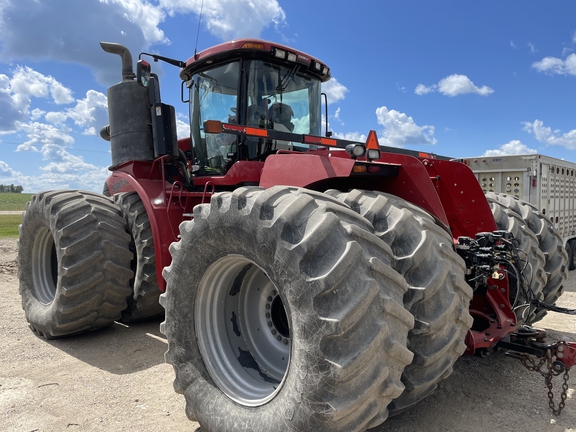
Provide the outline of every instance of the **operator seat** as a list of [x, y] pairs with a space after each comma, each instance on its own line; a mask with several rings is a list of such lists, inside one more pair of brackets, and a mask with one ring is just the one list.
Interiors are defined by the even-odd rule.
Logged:
[[[269, 119], [275, 124], [280, 124], [285, 127], [287, 132], [292, 132], [294, 129], [294, 124], [290, 121], [294, 115], [292, 108], [288, 105], [283, 103], [275, 103], [270, 106], [269, 111]], [[281, 130], [280, 128], [276, 130]]]
[[[268, 113], [269, 118], [273, 125], [273, 129], [279, 131], [292, 133], [294, 129], [294, 124], [290, 121], [294, 115], [292, 108], [288, 105], [283, 103], [275, 103], [270, 106]], [[293, 146], [291, 142], [285, 141], [275, 140], [275, 149], [289, 150], [293, 150]]]

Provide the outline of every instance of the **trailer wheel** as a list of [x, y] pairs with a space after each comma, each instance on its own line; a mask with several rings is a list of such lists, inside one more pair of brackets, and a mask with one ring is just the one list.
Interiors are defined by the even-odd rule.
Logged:
[[415, 316], [416, 326], [409, 334], [408, 347], [415, 354], [413, 362], [405, 369], [402, 379], [406, 387], [402, 395], [391, 403], [389, 408], [391, 415], [398, 414], [427, 396], [437, 387], [437, 383], [451, 374], [453, 364], [463, 353], [466, 347], [464, 341], [473, 320], [469, 313], [469, 304], [472, 297], [472, 290], [465, 280], [465, 263], [453, 249], [453, 241], [451, 235], [436, 223], [433, 217], [425, 211], [393, 195], [375, 191], [354, 190], [348, 193], [331, 190], [326, 193], [338, 198], [367, 219], [373, 224], [376, 235], [390, 245], [394, 255], [393, 267], [406, 279], [410, 289], [404, 297], [404, 306]]
[[[561, 296], [563, 289], [563, 284], [568, 275], [568, 255], [563, 245], [562, 239], [554, 229], [552, 223], [534, 206], [511, 195], [488, 192], [486, 196], [490, 202], [499, 203], [501, 208], [509, 218], [515, 219], [519, 216], [524, 223], [521, 226], [524, 234], [531, 238], [536, 237], [538, 247], [544, 258], [545, 282], [538, 298], [548, 304], [552, 304]], [[525, 322], [529, 324], [537, 322], [546, 315], [547, 309], [537, 308]]]
[[121, 317], [121, 310], [126, 309], [126, 297], [130, 294], [129, 281], [132, 276], [130, 269], [131, 253], [129, 249], [130, 238], [125, 229], [125, 223], [118, 209], [111, 200], [102, 195], [80, 191], [50, 191], [35, 195], [27, 205], [20, 227], [20, 237], [18, 243], [18, 273], [23, 308], [32, 329], [48, 339], [75, 334], [107, 326]]
[[157, 281], [154, 241], [149, 219], [144, 206], [136, 191], [114, 195], [114, 201], [120, 208], [125, 219], [132, 238], [130, 249], [134, 255], [131, 266], [135, 276], [131, 281], [131, 295], [127, 298], [128, 308], [122, 312], [122, 319], [125, 323], [163, 315], [164, 311], [159, 302], [160, 293]]
[[173, 365], [176, 376], [174, 388], [185, 396], [187, 416], [199, 422], [204, 431], [362, 431], [386, 420], [388, 403], [400, 395], [404, 387], [400, 379], [404, 367], [411, 362], [413, 355], [406, 347], [406, 337], [413, 324], [413, 316], [402, 306], [402, 298], [407, 289], [406, 281], [390, 267], [391, 250], [370, 232], [370, 224], [343, 204], [321, 193], [286, 187], [274, 187], [269, 189], [245, 188], [213, 196], [210, 204], [195, 206], [193, 220], [180, 225], [181, 241], [171, 244], [172, 264], [163, 271], [168, 286], [160, 301], [166, 309], [166, 318], [161, 328], [168, 341], [167, 362]]

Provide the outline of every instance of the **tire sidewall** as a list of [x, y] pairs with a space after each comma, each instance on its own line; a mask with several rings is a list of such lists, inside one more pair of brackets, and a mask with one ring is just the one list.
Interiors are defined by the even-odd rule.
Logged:
[[23, 217], [23, 222], [19, 242], [19, 265], [20, 293], [22, 297], [22, 304], [27, 316], [28, 321], [34, 322], [36, 327], [47, 329], [49, 328], [53, 319], [62, 289], [60, 282], [57, 283], [54, 298], [51, 303], [45, 304], [40, 301], [35, 294], [34, 285], [35, 287], [34, 275], [38, 269], [33, 269], [34, 263], [32, 257], [37, 246], [36, 242], [39, 231], [46, 229], [50, 231], [58, 259], [58, 273], [61, 272], [59, 239], [55, 233], [54, 218], [48, 206], [38, 206], [39, 201], [34, 201], [27, 209]]
[[[299, 262], [300, 258], [289, 253], [284, 257], [282, 265], [274, 259], [282, 240], [277, 238], [267, 238], [263, 231], [249, 226], [226, 226], [224, 221], [210, 227], [204, 226], [195, 230], [196, 235], [190, 243], [202, 245], [202, 251], [181, 251], [185, 257], [172, 264], [172, 272], [178, 276], [172, 282], [176, 289], [172, 290], [172, 303], [166, 306], [166, 326], [176, 333], [175, 338], [186, 343], [178, 351], [183, 357], [172, 359], [174, 365], [186, 363], [195, 369], [191, 372], [193, 382], [187, 393], [187, 400], [200, 423], [215, 431], [226, 430], [226, 418], [234, 419], [235, 424], [243, 424], [236, 430], [256, 430], [264, 424], [269, 425], [270, 430], [298, 429], [299, 420], [303, 426], [309, 423], [310, 412], [304, 403], [317, 388], [315, 376], [321, 377], [329, 365], [305, 360], [304, 356], [317, 359], [323, 356], [313, 349], [321, 345], [311, 339], [322, 337], [320, 320], [310, 323], [312, 303], [311, 293], [315, 292], [314, 283], [303, 278], [293, 264]], [[258, 266], [273, 282], [282, 300], [290, 324], [291, 340], [291, 351], [289, 365], [280, 389], [270, 401], [257, 407], [241, 406], [222, 393], [210, 376], [196, 342], [197, 337], [193, 314], [196, 307], [196, 300], [203, 275], [214, 262], [230, 254], [241, 255]], [[306, 289], [300, 289], [304, 294], [297, 300], [291, 287], [309, 285]], [[214, 238], [228, 238], [227, 242], [216, 245], [210, 241]], [[249, 246], [254, 243], [254, 237], [262, 247], [255, 249]], [[187, 266], [193, 255], [194, 266]], [[311, 370], [310, 365], [315, 363], [316, 370]], [[183, 317], [177, 311], [187, 311]]]

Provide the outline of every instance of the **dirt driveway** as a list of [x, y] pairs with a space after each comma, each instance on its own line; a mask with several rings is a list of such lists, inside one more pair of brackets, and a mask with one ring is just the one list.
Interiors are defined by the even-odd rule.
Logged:
[[[175, 393], [172, 388], [173, 370], [163, 359], [166, 342], [159, 330], [159, 321], [133, 325], [116, 324], [104, 330], [73, 338], [50, 341], [38, 338], [28, 329], [20, 303], [16, 267], [16, 240], [0, 238], [0, 295], [3, 300], [0, 306], [0, 430], [24, 432], [67, 431], [194, 431], [198, 425], [185, 417], [183, 397]], [[371, 432], [446, 432], [453, 431], [576, 432], [576, 370], [572, 371], [565, 410], [559, 418], [550, 413], [543, 377], [526, 370], [518, 361], [496, 353], [487, 358], [463, 357], [457, 362], [454, 372], [433, 395], [407, 412], [389, 420]], [[551, 313], [539, 324], [557, 338], [563, 335], [574, 341], [576, 337], [576, 317]], [[576, 308], [576, 272], [571, 272], [564, 295], [558, 303], [564, 307]], [[556, 390], [560, 389], [560, 381], [556, 378]]]

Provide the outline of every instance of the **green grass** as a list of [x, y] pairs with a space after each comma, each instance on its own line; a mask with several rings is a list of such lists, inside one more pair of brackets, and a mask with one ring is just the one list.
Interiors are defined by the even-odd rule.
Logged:
[[24, 211], [26, 203], [30, 200], [33, 194], [17, 193], [0, 193], [0, 211]]
[[18, 226], [21, 224], [22, 219], [21, 215], [0, 215], [0, 238], [18, 238], [19, 236]]

